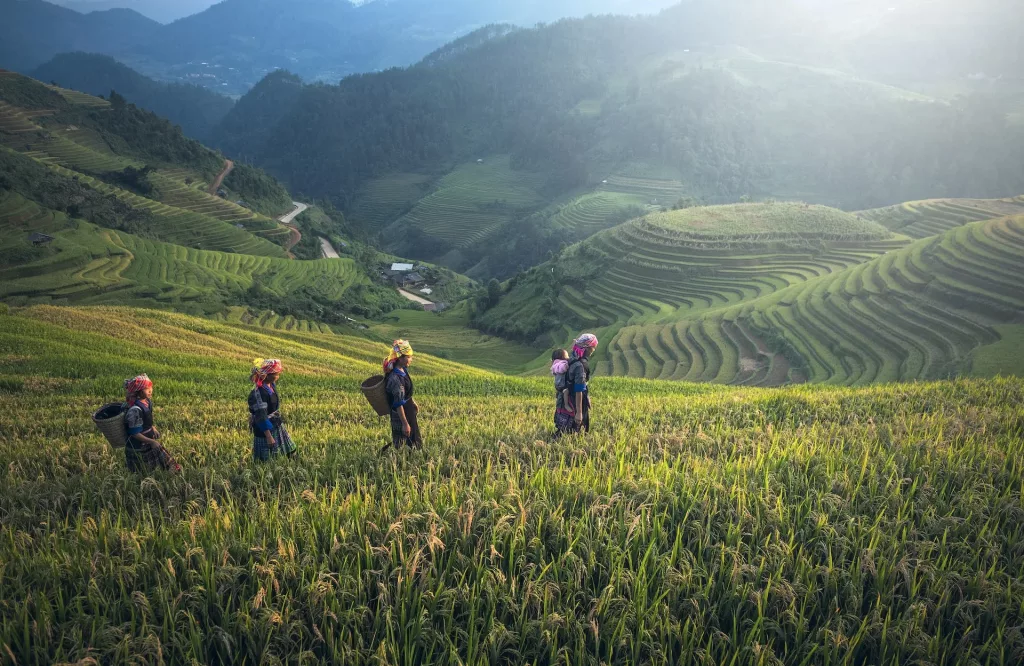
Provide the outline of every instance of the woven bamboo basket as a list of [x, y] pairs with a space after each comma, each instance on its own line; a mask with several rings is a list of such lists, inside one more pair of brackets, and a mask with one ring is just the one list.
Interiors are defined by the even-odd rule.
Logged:
[[390, 414], [390, 406], [387, 398], [386, 387], [386, 378], [380, 375], [376, 375], [364, 381], [361, 386], [362, 392], [371, 406], [379, 416], [386, 416]]
[[124, 422], [124, 418], [121, 403], [112, 403], [103, 406], [93, 416], [93, 420], [97, 427], [113, 448], [118, 449], [122, 448], [126, 445], [127, 433]]

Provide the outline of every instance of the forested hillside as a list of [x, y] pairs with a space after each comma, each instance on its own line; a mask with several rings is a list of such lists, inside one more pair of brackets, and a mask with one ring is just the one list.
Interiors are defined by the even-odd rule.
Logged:
[[[719, 45], [681, 6], [656, 19], [595, 17], [498, 35], [475, 47], [446, 51], [414, 68], [348, 78], [336, 86], [306, 86], [281, 117], [246, 98], [225, 122], [231, 144], [292, 186], [334, 200], [352, 217], [364, 217], [381, 231], [386, 248], [443, 263], [478, 277], [507, 277], [544, 259], [550, 248], [629, 219], [637, 207], [673, 205], [680, 198], [716, 203], [766, 197], [796, 198], [853, 210], [936, 196], [999, 196], [1024, 190], [1024, 168], [1017, 157], [1024, 148], [1024, 132], [1007, 121], [1007, 109], [991, 98], [938, 100], [839, 71], [768, 59], [743, 49]], [[472, 234], [445, 225], [454, 217], [472, 221]], [[496, 249], [496, 238], [515, 238], [515, 247]], [[722, 39], [739, 39], [735, 28], [720, 30]]]
[[212, 130], [234, 106], [234, 102], [229, 98], [195, 85], [160, 83], [144, 76], [108, 56], [78, 52], [61, 54], [32, 72], [33, 78], [97, 96], [107, 96], [113, 89], [130, 102], [180, 126], [186, 135], [201, 141], [210, 140]]

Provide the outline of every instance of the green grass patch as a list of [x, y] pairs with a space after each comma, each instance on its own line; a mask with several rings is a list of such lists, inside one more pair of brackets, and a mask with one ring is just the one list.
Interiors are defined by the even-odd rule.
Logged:
[[971, 355], [971, 374], [978, 377], [1015, 376], [1024, 376], [1024, 325], [1001, 325], [994, 328], [1001, 338], [998, 342], [980, 347]]

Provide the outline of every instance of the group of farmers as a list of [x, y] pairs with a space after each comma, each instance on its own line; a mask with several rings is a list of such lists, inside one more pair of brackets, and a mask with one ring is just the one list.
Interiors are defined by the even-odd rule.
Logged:
[[[597, 349], [598, 339], [592, 334], [584, 334], [575, 341], [571, 350], [559, 349], [552, 354], [552, 371], [556, 393], [555, 416], [556, 436], [590, 431], [590, 404], [588, 389], [591, 374], [589, 359]], [[284, 369], [279, 359], [258, 360], [254, 362], [250, 377], [254, 387], [248, 397], [249, 423], [253, 438], [253, 458], [259, 461], [267, 461], [276, 456], [293, 457], [298, 453], [282, 418], [277, 383]], [[152, 403], [153, 383], [147, 375], [143, 374], [124, 382], [126, 397], [122, 410], [126, 435], [125, 457], [128, 469], [137, 473], [160, 469], [175, 473], [182, 469], [161, 442], [161, 434], [154, 424]], [[390, 447], [422, 448], [422, 438], [417, 419], [419, 408], [414, 397], [414, 386], [409, 374], [414, 352], [408, 341], [396, 339], [382, 366], [390, 415], [392, 438]]]

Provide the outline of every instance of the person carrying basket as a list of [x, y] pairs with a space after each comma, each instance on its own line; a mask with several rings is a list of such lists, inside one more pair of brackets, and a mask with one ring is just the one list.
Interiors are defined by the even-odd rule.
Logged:
[[280, 398], [276, 384], [283, 370], [282, 362], [277, 359], [256, 359], [250, 378], [255, 385], [248, 398], [248, 404], [250, 415], [250, 427], [253, 434], [253, 456], [256, 461], [265, 462], [283, 453], [292, 459], [297, 453], [297, 449], [286, 428], [280, 412]]
[[125, 448], [126, 467], [133, 473], [143, 473], [160, 469], [177, 474], [182, 468], [160, 442], [161, 434], [154, 425], [152, 400], [153, 390], [153, 383], [145, 373], [124, 381], [126, 401], [122, 408], [126, 435]]
[[414, 386], [409, 374], [409, 369], [413, 356], [413, 349], [407, 340], [396, 340], [393, 344], [392, 349], [383, 364], [383, 371], [386, 378], [386, 391], [390, 414], [392, 433], [392, 445], [396, 450], [404, 446], [412, 448], [422, 448], [422, 438], [418, 425], [419, 408], [413, 396]]

